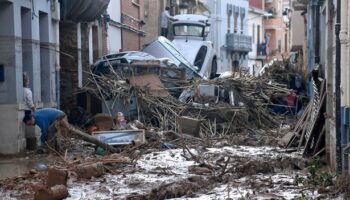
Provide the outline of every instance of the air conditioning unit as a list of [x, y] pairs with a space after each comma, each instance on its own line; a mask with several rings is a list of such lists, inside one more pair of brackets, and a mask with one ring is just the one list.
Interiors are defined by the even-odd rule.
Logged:
[[52, 19], [56, 20], [57, 21], [61, 20], [60, 19], [60, 5], [58, 1], [51, 1], [51, 13]]

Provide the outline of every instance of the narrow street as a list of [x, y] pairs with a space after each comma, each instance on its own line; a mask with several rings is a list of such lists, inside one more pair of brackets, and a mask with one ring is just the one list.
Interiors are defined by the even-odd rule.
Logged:
[[345, 200], [350, 199], [350, 45], [350, 1], [331, 0], [74, 0], [0, 0], [0, 111], [0, 200], [105, 200], [114, 199], [137, 200], [268, 200]]

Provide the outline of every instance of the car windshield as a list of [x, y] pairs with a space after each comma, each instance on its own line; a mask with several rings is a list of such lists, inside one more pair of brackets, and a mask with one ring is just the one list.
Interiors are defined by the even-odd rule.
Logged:
[[126, 59], [131, 60], [154, 60], [155, 58], [155, 57], [147, 53], [143, 52], [131, 52], [125, 56]]
[[203, 37], [203, 36], [205, 32], [205, 26], [203, 26], [195, 24], [177, 24], [175, 25], [174, 26], [174, 35], [177, 36], [192, 36]]
[[110, 60], [121, 59], [125, 59], [129, 61], [129, 62], [135, 60], [154, 60], [155, 58], [155, 57], [147, 53], [143, 52], [136, 51], [134, 52], [120, 53], [107, 55], [102, 57], [101, 60], [106, 60], [106, 59]]

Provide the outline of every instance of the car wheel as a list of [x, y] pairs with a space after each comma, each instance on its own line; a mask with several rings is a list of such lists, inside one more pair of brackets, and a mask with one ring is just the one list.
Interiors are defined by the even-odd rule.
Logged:
[[210, 79], [212, 79], [216, 77], [217, 77], [217, 61], [215, 57], [212, 62], [211, 72]]

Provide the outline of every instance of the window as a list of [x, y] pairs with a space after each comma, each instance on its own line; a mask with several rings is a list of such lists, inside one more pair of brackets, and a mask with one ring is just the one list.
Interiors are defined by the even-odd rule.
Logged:
[[0, 65], [0, 82], [4, 82], [5, 80], [5, 72], [4, 65]]
[[238, 14], [235, 14], [234, 17], [234, 33], [237, 33], [238, 29]]
[[281, 45], [281, 40], [278, 40], [278, 49], [280, 53], [281, 51], [281, 47], [282, 43]]
[[244, 30], [244, 25], [243, 27], [244, 23], [244, 17], [245, 16], [241, 15], [241, 34], [243, 34]]
[[230, 31], [231, 21], [231, 12], [229, 12], [227, 18], [227, 33], [230, 33], [231, 29]]
[[194, 24], [176, 24], [178, 25], [174, 25], [174, 35], [177, 36], [192, 36], [203, 37], [205, 32], [205, 26], [198, 25]]
[[148, 17], [149, 15], [149, 0], [144, 0], [144, 17]]
[[240, 13], [241, 27], [240, 25], [241, 29], [241, 34], [245, 33], [244, 32], [244, 21], [246, 13], [245, 12], [245, 8], [241, 7], [240, 9]]
[[199, 50], [197, 55], [196, 56], [194, 63], [194, 65], [198, 67], [198, 70], [196, 71], [200, 71], [201, 69], [207, 54], [207, 48], [206, 46], [202, 46]]
[[261, 42], [260, 39], [260, 25], [257, 25], [257, 36], [256, 34], [257, 38], [257, 43], [259, 44]]
[[253, 24], [252, 27], [252, 41], [254, 45], [255, 43], [255, 24]]
[[132, 0], [132, 3], [138, 6], [140, 6], [140, 0]]
[[286, 32], [285, 34], [285, 39], [284, 46], [285, 44], [284, 51], [285, 52], [289, 51], [288, 50], [288, 36]]

